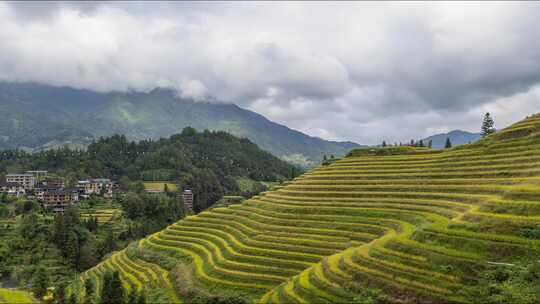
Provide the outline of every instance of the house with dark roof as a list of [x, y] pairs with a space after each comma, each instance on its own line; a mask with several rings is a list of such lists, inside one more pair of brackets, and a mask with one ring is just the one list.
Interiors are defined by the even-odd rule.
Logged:
[[1, 181], [0, 182], [0, 193], [4, 193], [10, 196], [16, 197], [20, 197], [25, 195], [25, 190], [23, 186], [21, 184], [13, 182]]

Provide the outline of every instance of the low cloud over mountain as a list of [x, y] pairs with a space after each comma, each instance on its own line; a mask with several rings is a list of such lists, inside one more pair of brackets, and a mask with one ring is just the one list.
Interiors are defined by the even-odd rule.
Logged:
[[540, 105], [540, 36], [539, 3], [403, 3], [392, 5], [385, 3], [300, 3], [152, 2], [50, 2], [41, 4], [18, 2], [2, 2], [0, 9], [0, 81], [32, 81], [104, 91], [117, 90], [150, 90], [156, 86], [175, 87], [183, 98], [226, 100], [261, 113], [276, 121], [311, 134], [329, 139], [348, 139], [363, 143], [380, 143], [382, 139], [392, 142], [405, 138], [421, 138], [431, 134], [461, 128], [477, 132], [483, 112], [491, 111], [499, 128], [536, 111]]

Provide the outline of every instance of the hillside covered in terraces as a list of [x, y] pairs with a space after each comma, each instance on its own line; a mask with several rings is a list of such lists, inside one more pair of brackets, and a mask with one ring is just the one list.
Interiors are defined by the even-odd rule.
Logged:
[[540, 115], [536, 114], [473, 144], [442, 150], [406, 147], [366, 148], [351, 151], [347, 157], [317, 168], [275, 189], [238, 204], [223, 208], [214, 208], [186, 218], [128, 247], [81, 275], [79, 282], [72, 284], [72, 290], [84, 296], [84, 281], [92, 277], [99, 287], [107, 270], [118, 270], [125, 288], [146, 291], [151, 302], [191, 302], [195, 299], [214, 296], [231, 297], [248, 302], [277, 303], [353, 303], [366, 287], [380, 290], [393, 302], [438, 303], [466, 303], [471, 301], [462, 293], [465, 286], [474, 285], [480, 273], [493, 265], [510, 265], [539, 251], [540, 245]]

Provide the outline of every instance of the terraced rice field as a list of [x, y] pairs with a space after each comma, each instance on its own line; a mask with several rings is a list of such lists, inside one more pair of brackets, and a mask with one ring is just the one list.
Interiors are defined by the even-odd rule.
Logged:
[[[126, 254], [127, 250], [123, 250], [113, 254], [110, 258], [101, 263], [95, 267], [87, 271], [80, 276], [81, 283], [88, 279], [93, 279], [97, 287], [97, 293], [99, 295], [103, 277], [107, 270], [116, 270], [120, 272], [121, 278], [125, 289], [129, 291], [135, 290], [139, 291], [146, 290], [151, 290], [155, 288], [159, 288], [164, 290], [168, 299], [162, 303], [182, 303], [174, 291], [168, 272], [156, 264], [148, 262], [138, 258], [131, 257]], [[157, 303], [155, 300], [150, 302]]]
[[80, 212], [80, 218], [82, 219], [97, 218], [97, 220], [99, 224], [103, 224], [108, 223], [118, 218], [121, 214], [121, 210], [120, 209], [110, 208], [111, 207], [104, 209], [99, 208], [83, 209]]
[[[154, 253], [169, 259], [180, 255], [189, 256], [197, 285], [211, 292], [234, 291], [256, 302], [265, 303], [349, 303], [354, 301], [358, 291], [366, 286], [380, 288], [396, 302], [459, 303], [466, 302], [460, 291], [476, 277], [478, 271], [493, 263], [506, 263], [540, 249], [540, 241], [537, 237], [540, 230], [540, 115], [534, 115], [479, 142], [447, 150], [437, 150], [405, 148], [363, 149], [330, 165], [317, 168], [271, 192], [264, 193], [238, 205], [214, 209], [186, 218], [139, 242], [140, 250]], [[124, 252], [120, 252], [83, 275], [99, 278], [107, 267], [120, 270], [127, 288], [139, 288], [148, 283], [172, 289], [165, 269], [140, 259], [133, 259]]]
[[145, 189], [148, 190], [157, 190], [164, 191], [164, 188], [166, 184], [168, 189], [170, 191], [177, 191], [177, 185], [176, 183], [166, 182], [145, 182], [144, 185]]
[[38, 303], [38, 301], [33, 298], [29, 293], [22, 291], [13, 290], [0, 288], [0, 304], [25, 304]]

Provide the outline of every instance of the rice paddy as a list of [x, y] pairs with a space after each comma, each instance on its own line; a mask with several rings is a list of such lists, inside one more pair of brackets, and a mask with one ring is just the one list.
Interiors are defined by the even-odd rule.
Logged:
[[351, 303], [357, 299], [358, 291], [366, 287], [381, 289], [395, 302], [467, 303], [460, 291], [473, 280], [479, 271], [494, 263], [509, 263], [540, 249], [540, 115], [534, 115], [476, 143], [445, 150], [395, 147], [361, 149], [327, 166], [321, 166], [272, 191], [265, 192], [242, 203], [202, 212], [195, 216], [190, 216], [139, 242], [136, 255], [126, 250], [116, 253], [98, 266], [84, 273], [80, 279], [92, 277], [99, 281], [106, 268], [119, 270], [126, 288], [139, 289], [155, 285], [169, 291], [171, 302], [179, 301], [169, 270], [156, 259], [145, 259], [146, 252], [193, 267], [193, 279], [198, 287], [209, 292], [234, 292], [254, 302], [263, 303]]
[[33, 298], [29, 293], [23, 291], [7, 289], [0, 288], [0, 304], [25, 304], [38, 303], [38, 301]]

